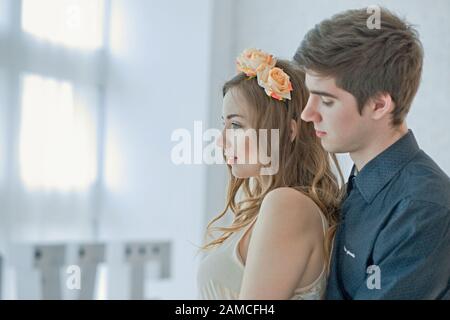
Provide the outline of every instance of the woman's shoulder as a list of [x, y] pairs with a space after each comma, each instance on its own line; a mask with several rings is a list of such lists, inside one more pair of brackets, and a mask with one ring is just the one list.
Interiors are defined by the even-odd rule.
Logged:
[[305, 212], [312, 212], [317, 214], [317, 211], [320, 210], [316, 203], [307, 195], [300, 191], [294, 188], [290, 187], [281, 187], [274, 189], [267, 193], [263, 200], [262, 205], [269, 205], [279, 207], [288, 208], [292, 210], [299, 210]]
[[306, 229], [322, 228], [322, 221], [320, 208], [317, 205], [309, 196], [294, 188], [288, 187], [281, 187], [270, 191], [264, 198], [261, 205], [260, 215], [271, 216], [270, 219], [275, 219], [289, 227], [296, 228]]

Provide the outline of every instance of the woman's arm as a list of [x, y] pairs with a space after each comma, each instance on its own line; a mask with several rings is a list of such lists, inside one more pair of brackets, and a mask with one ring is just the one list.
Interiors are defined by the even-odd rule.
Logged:
[[258, 218], [253, 229], [248, 251], [245, 269], [239, 299], [289, 299], [303, 276], [314, 248], [323, 244], [323, 229], [318, 207], [310, 198], [291, 188], [279, 188], [268, 193], [262, 203]]

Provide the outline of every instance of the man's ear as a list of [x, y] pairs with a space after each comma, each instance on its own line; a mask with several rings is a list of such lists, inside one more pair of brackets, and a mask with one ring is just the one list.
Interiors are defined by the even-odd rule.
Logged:
[[385, 117], [391, 117], [391, 113], [392, 113], [395, 107], [395, 104], [390, 94], [388, 93], [379, 93], [370, 99], [369, 106], [370, 104], [371, 118], [375, 120], [379, 120]]
[[291, 130], [290, 135], [290, 140], [292, 143], [295, 139], [297, 135], [297, 131], [298, 129], [296, 120], [292, 119], [291, 118], [290, 124], [290, 128]]

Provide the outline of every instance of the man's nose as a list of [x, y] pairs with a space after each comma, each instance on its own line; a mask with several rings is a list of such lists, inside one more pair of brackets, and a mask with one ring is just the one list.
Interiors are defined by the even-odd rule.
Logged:
[[306, 105], [301, 115], [301, 119], [305, 121], [306, 122], [312, 122], [316, 123], [321, 121], [322, 120], [321, 116], [317, 111], [317, 101], [314, 97], [310, 96]]

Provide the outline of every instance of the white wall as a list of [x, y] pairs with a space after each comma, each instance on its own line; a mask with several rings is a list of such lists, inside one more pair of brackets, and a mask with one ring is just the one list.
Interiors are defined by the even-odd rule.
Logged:
[[105, 176], [106, 190], [102, 201], [100, 238], [105, 239], [140, 239], [173, 240], [172, 280], [149, 284], [150, 297], [166, 298], [195, 298], [196, 292], [195, 280], [196, 274], [195, 245], [200, 245], [204, 212], [206, 170], [202, 165], [175, 166], [170, 159], [172, 147], [176, 144], [170, 140], [173, 129], [184, 128], [193, 131], [194, 120], [206, 121], [208, 116], [211, 2], [206, 0], [191, 2], [180, 0], [161, 1], [113, 0], [111, 5], [112, 21], [110, 36], [111, 55], [109, 63], [108, 85], [106, 91], [106, 163]]
[[4, 31], [4, 29], [8, 26], [9, 20], [9, 15], [8, 17], [9, 9], [9, 4], [8, 0], [0, 0], [0, 31]]
[[[6, 156], [7, 148], [6, 129], [7, 125], [6, 112], [6, 99], [5, 95], [0, 95], [0, 199], [1, 203], [5, 203], [5, 191], [6, 171], [5, 173], [6, 165]], [[6, 240], [7, 227], [3, 222], [0, 227], [0, 254], [4, 249], [3, 247]], [[4, 70], [0, 68], [0, 88], [6, 88], [6, 74]], [[7, 215], [2, 214], [1, 217], [5, 217]]]

